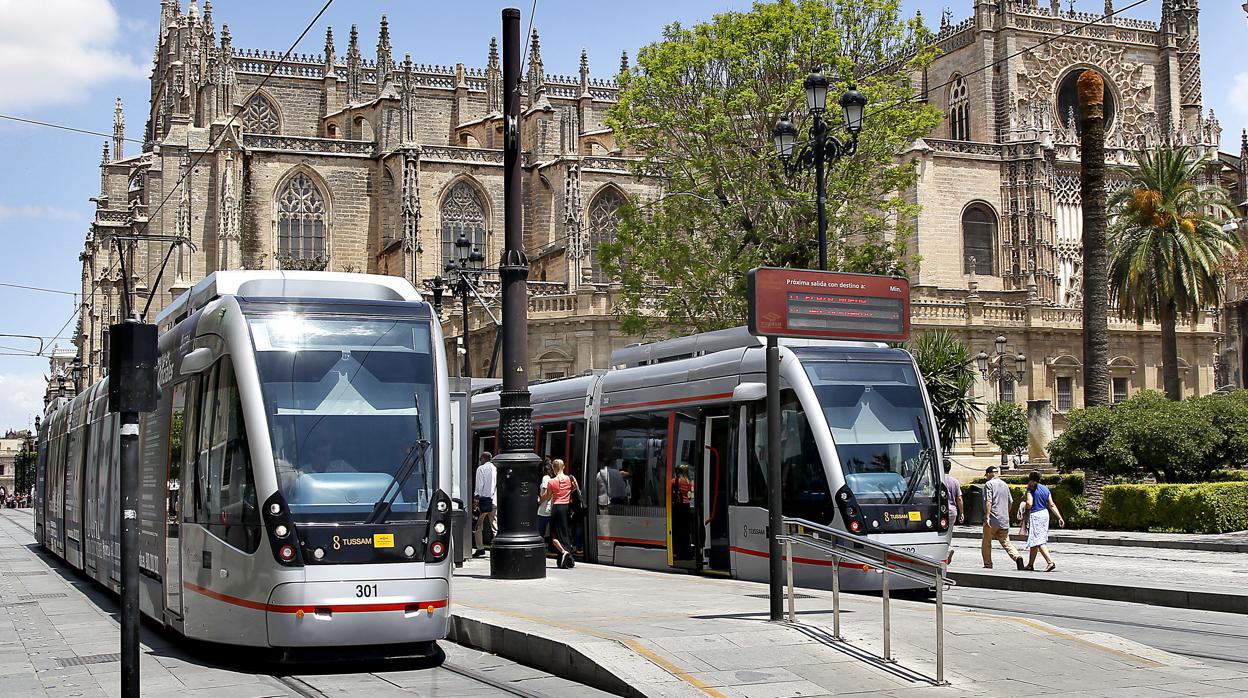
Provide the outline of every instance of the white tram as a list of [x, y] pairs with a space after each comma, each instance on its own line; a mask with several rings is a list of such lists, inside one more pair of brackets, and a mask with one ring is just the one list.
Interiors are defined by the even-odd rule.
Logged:
[[[654, 569], [680, 569], [761, 581], [768, 577], [765, 357], [764, 342], [737, 328], [624, 348], [612, 354], [612, 370], [531, 385], [539, 454], [564, 459], [581, 485], [588, 509], [573, 535], [589, 561]], [[915, 363], [909, 353], [877, 343], [781, 339], [783, 513], [833, 526], [936, 559], [947, 559], [951, 536], [935, 420]], [[495, 451], [499, 393], [485, 391], [473, 396], [472, 417], [475, 452]], [[803, 586], [830, 586], [830, 559], [813, 554], [795, 558], [795, 577]], [[879, 574], [841, 562], [844, 588], [880, 588]]]
[[[212, 273], [159, 314], [158, 408], [140, 419], [140, 605], [143, 613], [190, 638], [239, 645], [280, 648], [403, 644], [403, 653], [426, 654], [448, 632], [450, 595], [451, 489], [449, 402], [442, 334], [429, 306], [406, 280], [388, 276], [307, 272], [248, 271]], [[103, 585], [119, 591], [119, 490], [117, 418], [107, 412], [107, 378], [50, 411], [42, 431], [36, 491], [36, 537], [46, 548]]]

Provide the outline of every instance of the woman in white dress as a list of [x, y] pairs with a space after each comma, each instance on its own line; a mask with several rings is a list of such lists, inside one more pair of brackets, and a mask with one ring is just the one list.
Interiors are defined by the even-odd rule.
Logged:
[[1040, 482], [1041, 476], [1038, 471], [1032, 471], [1029, 476], [1024, 502], [1027, 530], [1027, 544], [1029, 551], [1029, 560], [1025, 570], [1034, 571], [1034, 564], [1038, 553], [1048, 563], [1045, 571], [1050, 572], [1055, 569], [1055, 565], [1047, 548], [1050, 513], [1057, 518], [1060, 527], [1065, 527], [1065, 522], [1047, 487]]

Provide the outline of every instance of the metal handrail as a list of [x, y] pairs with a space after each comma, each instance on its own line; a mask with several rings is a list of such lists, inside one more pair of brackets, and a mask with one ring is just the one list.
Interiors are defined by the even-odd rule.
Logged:
[[885, 661], [894, 662], [891, 653], [890, 576], [895, 575], [936, 588], [936, 628], [937, 654], [936, 685], [946, 685], [944, 674], [944, 649], [943, 594], [945, 585], [952, 586], [956, 583], [946, 576], [946, 562], [913, 553], [851, 533], [799, 518], [783, 517], [783, 533], [776, 538], [783, 543], [787, 580], [788, 620], [796, 623], [792, 544], [804, 545], [832, 556], [833, 592], [833, 638], [843, 642], [840, 630], [840, 566], [845, 561], [882, 573], [883, 637]]

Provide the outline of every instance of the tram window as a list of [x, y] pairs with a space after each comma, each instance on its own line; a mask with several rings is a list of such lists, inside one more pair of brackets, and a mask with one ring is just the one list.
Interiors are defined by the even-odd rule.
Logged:
[[[666, 470], [667, 418], [665, 414], [637, 414], [602, 419], [600, 424], [597, 472], [596, 477], [600, 494], [605, 489], [606, 498], [613, 506], [628, 505], [639, 507], [664, 507], [666, 503]], [[612, 508], [608, 511], [614, 515], [650, 516], [654, 513]]]
[[[783, 391], [781, 395], [781, 454], [782, 510], [784, 515], [801, 518], [820, 523], [830, 523], [834, 516], [834, 507], [822, 460], [805, 412], [792, 391]], [[750, 470], [749, 483], [750, 505], [766, 507], [767, 503], [767, 413], [762, 402], [751, 411], [750, 452], [748, 462]]]
[[203, 388], [200, 397], [198, 446], [200, 450], [195, 462], [195, 497], [194, 522], [206, 524], [211, 522], [208, 514], [209, 488], [209, 457], [213, 425], [214, 405], [216, 398], [217, 375], [219, 371], [219, 365], [205, 373]]
[[213, 532], [233, 546], [252, 553], [259, 544], [259, 510], [250, 460], [247, 437], [238, 389], [228, 356], [219, 363], [217, 369], [209, 468], [208, 516]]
[[188, 405], [187, 394], [189, 383], [183, 382], [174, 386], [173, 390], [169, 430], [169, 455], [167, 467], [168, 515], [173, 516], [177, 510], [176, 501], [180, 491], [181, 469], [187, 450], [194, 451], [193, 429], [187, 423], [187, 411]]

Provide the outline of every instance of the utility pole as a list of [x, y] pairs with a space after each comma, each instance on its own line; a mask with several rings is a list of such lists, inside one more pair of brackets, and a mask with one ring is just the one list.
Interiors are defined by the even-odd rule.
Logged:
[[1109, 405], [1108, 274], [1107, 225], [1105, 206], [1104, 105], [1104, 80], [1095, 70], [1087, 69], [1077, 79], [1077, 91], [1081, 108], [1081, 186], [1083, 241], [1083, 349], [1084, 407]]
[[520, 10], [506, 7], [502, 12], [503, 36], [504, 210], [505, 243], [500, 262], [503, 326], [503, 382], [500, 397], [500, 453], [494, 460], [498, 474], [498, 509], [499, 531], [490, 547], [491, 577], [498, 579], [536, 579], [545, 577], [546, 562], [544, 542], [535, 530], [538, 489], [537, 466], [541, 462], [535, 451], [528, 377], [527, 284], [529, 265], [524, 251], [519, 130], [520, 101], [519, 88], [520, 66]]
[[110, 326], [109, 412], [119, 413], [120, 420], [121, 568], [121, 695], [127, 698], [138, 698], [140, 691], [139, 654], [139, 554], [139, 523], [137, 514], [140, 505], [139, 486], [139, 413], [153, 411], [156, 406], [157, 329], [155, 325], [140, 322], [132, 315], [126, 321]]

